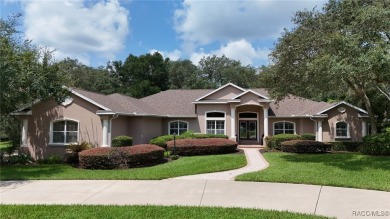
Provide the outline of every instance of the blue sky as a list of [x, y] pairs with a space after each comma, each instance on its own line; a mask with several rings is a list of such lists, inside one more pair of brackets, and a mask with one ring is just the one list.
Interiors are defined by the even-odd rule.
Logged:
[[26, 37], [35, 43], [55, 50], [55, 56], [58, 61], [66, 57], [78, 59], [85, 64], [93, 66], [105, 65], [108, 60], [120, 60], [124, 61], [129, 54], [139, 55], [158, 51], [173, 60], [182, 59], [189, 59], [196, 64], [202, 57], [212, 55], [225, 55], [230, 58], [241, 61], [245, 65], [259, 66], [269, 64], [268, 56], [283, 29], [292, 27], [291, 18], [294, 11], [308, 9], [321, 8], [325, 1], [321, 0], [226, 0], [169, 1], [163, 0], [34, 0], [1, 0], [0, 5], [1, 18], [4, 18], [12, 13], [22, 13], [21, 27]]

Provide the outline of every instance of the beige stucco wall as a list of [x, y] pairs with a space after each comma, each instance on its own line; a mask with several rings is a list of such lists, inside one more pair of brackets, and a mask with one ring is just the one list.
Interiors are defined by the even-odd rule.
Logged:
[[204, 99], [216, 100], [214, 99], [231, 99], [243, 92], [243, 91], [232, 86], [228, 86], [224, 88], [215, 93], [214, 93]]
[[[129, 136], [133, 138], [133, 144], [142, 144], [149, 143], [150, 139], [162, 135], [162, 118], [154, 117], [132, 116], [134, 117], [123, 117], [117, 121], [113, 122], [112, 130], [112, 138], [113, 138], [119, 135], [125, 135]], [[118, 126], [115, 125], [118, 124]]]
[[[323, 141], [362, 141], [362, 119], [358, 117], [358, 112], [357, 110], [346, 105], [341, 105], [346, 109], [345, 113], [341, 113], [338, 111], [338, 107], [336, 107], [326, 112], [328, 115], [328, 120], [323, 121]], [[336, 124], [339, 121], [344, 121], [348, 123], [349, 125], [350, 139], [343, 139], [335, 138], [335, 134]]]
[[174, 121], [181, 121], [188, 122], [188, 130], [192, 131], [195, 133], [201, 133], [201, 132], [198, 120], [195, 118], [170, 118], [168, 119], [163, 119], [162, 122], [162, 135], [166, 135], [169, 134], [169, 122]]
[[313, 121], [308, 118], [271, 118], [273, 117], [269, 118], [269, 135], [273, 135], [274, 133], [274, 123], [283, 121], [295, 123], [295, 130], [296, 134], [300, 135], [306, 133], [316, 134], [315, 133], [315, 125], [314, 121]]
[[27, 139], [28, 143], [27, 147], [21, 147], [21, 151], [29, 154], [34, 159], [41, 159], [45, 157], [49, 157], [51, 155], [65, 155], [66, 146], [54, 146], [49, 145], [50, 139], [50, 122], [55, 120], [66, 119], [71, 119], [79, 122], [79, 141], [86, 141], [91, 143], [95, 146], [100, 146], [102, 139], [102, 125], [100, 117], [95, 114], [98, 109], [99, 108], [87, 102], [76, 96], [73, 96], [73, 103], [65, 107], [56, 103], [57, 102], [51, 100], [39, 103], [33, 107], [31, 116], [21, 117], [21, 119], [26, 118], [28, 119], [28, 130]]

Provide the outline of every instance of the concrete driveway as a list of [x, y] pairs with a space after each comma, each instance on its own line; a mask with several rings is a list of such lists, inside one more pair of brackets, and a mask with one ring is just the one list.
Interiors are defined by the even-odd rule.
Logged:
[[[309, 213], [340, 218], [390, 218], [390, 193], [386, 192], [367, 190], [323, 186], [257, 182], [245, 182], [210, 180], [185, 180], [171, 180], [149, 181], [141, 180], [137, 181], [131, 180], [67, 180], [15, 181], [0, 181], [1, 204], [78, 204], [93, 205], [97, 204], [108, 205], [174, 205], [234, 207], [285, 210], [294, 212]], [[385, 216], [374, 216], [381, 214]]]

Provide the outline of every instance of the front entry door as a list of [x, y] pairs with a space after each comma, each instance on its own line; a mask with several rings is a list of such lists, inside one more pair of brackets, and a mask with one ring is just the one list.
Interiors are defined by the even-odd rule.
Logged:
[[257, 140], [257, 121], [241, 121], [239, 122], [240, 126], [240, 137], [239, 135], [240, 140]]

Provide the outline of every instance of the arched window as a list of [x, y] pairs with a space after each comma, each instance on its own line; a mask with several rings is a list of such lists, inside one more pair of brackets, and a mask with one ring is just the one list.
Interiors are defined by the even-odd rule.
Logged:
[[50, 143], [53, 144], [64, 144], [77, 143], [79, 139], [79, 122], [71, 120], [59, 120], [57, 121], [53, 121], [51, 124], [50, 131], [51, 129], [50, 136]]
[[171, 135], [176, 134], [180, 135], [187, 131], [188, 131], [188, 122], [182, 121], [171, 121], [173, 122], [169, 122], [169, 134]]
[[336, 137], [341, 138], [348, 138], [350, 136], [349, 133], [349, 124], [347, 122], [343, 121], [340, 121], [336, 123]]
[[274, 135], [281, 134], [295, 134], [295, 123], [291, 122], [284, 121], [280, 122], [275, 122], [274, 125]]
[[223, 112], [207, 112], [206, 115], [206, 133], [209, 134], [225, 134], [225, 113]]

